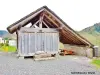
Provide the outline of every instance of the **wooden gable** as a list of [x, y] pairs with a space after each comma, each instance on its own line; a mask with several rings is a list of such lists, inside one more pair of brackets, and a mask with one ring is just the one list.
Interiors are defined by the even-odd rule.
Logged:
[[87, 40], [81, 36], [71, 28], [61, 19], [51, 10], [46, 6], [44, 6], [40, 8], [26, 16], [18, 21], [7, 27], [7, 29], [10, 33], [14, 33], [15, 32], [22, 27], [26, 26], [29, 22], [30, 23], [33, 25], [29, 27], [34, 27], [35, 23], [38, 28], [39, 26], [39, 22], [38, 22], [42, 14], [43, 16], [44, 14], [43, 18], [42, 27], [45, 28], [58, 28], [59, 29], [59, 33], [60, 41], [65, 44], [70, 44], [81, 45], [88, 46], [92, 47], [94, 45], [92, 44]]

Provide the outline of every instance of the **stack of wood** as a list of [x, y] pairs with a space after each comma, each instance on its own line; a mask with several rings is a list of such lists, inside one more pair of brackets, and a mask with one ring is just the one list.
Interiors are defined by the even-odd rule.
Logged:
[[60, 50], [59, 54], [64, 56], [67, 55], [74, 55], [75, 53], [71, 50], [61, 49], [61, 52]]
[[38, 52], [40, 53], [36, 53], [33, 57], [34, 57], [34, 60], [43, 60], [54, 59], [56, 55], [57, 54], [52, 54], [44, 52]]

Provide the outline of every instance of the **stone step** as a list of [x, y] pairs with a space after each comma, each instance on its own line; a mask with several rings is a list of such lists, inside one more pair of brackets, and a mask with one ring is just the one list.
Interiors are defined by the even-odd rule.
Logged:
[[35, 58], [42, 58], [51, 57], [51, 54], [37, 54], [39, 55], [34, 55]]

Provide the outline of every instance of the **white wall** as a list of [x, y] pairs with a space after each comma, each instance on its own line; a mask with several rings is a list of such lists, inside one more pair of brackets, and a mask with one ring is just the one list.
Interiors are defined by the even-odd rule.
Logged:
[[0, 44], [2, 42], [2, 38], [0, 36]]
[[12, 46], [16, 46], [17, 42], [16, 44], [16, 40], [9, 40], [9, 45]]
[[1, 37], [0, 38], [0, 43], [4, 43], [4, 39], [3, 41]]

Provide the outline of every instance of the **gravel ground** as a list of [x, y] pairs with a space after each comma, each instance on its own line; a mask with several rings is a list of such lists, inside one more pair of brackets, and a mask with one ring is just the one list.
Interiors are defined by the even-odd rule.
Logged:
[[[15, 54], [9, 55], [11, 54], [4, 54], [0, 53], [0, 75], [100, 75], [100, 70], [95, 68], [93, 65], [89, 64], [89, 60], [90, 62], [91, 60], [85, 57], [79, 56], [65, 56], [63, 57], [59, 56], [55, 59], [53, 60], [39, 61], [35, 61], [32, 59], [19, 59], [15, 57]], [[89, 72], [93, 73], [94, 74], [89, 74]], [[84, 74], [79, 74], [82, 73], [83, 73], [84, 71]]]

